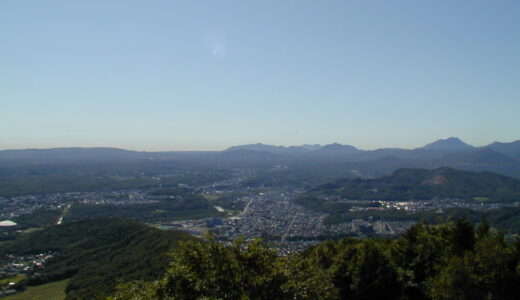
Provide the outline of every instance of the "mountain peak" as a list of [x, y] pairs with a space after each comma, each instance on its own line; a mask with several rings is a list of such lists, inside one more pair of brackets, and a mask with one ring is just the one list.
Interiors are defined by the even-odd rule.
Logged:
[[471, 149], [474, 147], [455, 137], [449, 137], [451, 138], [444, 139], [440, 139], [424, 146], [420, 149], [437, 150], [464, 150]]
[[332, 143], [334, 144], [330, 144], [324, 145], [321, 149], [317, 150], [322, 153], [326, 153], [324, 152], [330, 153], [334, 152], [341, 153], [352, 153], [360, 151], [356, 148], [350, 145], [344, 145], [337, 143]]

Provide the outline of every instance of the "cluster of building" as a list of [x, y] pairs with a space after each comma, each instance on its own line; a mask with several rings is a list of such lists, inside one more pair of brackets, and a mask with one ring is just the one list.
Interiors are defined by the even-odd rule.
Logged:
[[32, 195], [27, 195], [19, 196], [8, 198], [4, 197], [0, 197], [0, 220], [11, 219], [19, 215], [32, 213], [34, 210], [41, 209], [57, 209], [64, 205], [62, 198], [56, 194], [36, 194]]
[[394, 235], [403, 233], [405, 231], [416, 222], [412, 220], [396, 221], [388, 221], [380, 219], [376, 219], [370, 216], [365, 219], [353, 219], [348, 222], [341, 223], [337, 224], [332, 224], [328, 227], [332, 235], [336, 232], [350, 233], [356, 235], [360, 236], [377, 234], [378, 235]]
[[41, 268], [46, 261], [56, 255], [56, 253], [50, 252], [38, 254], [32, 255], [19, 256], [11, 255], [5, 255], [4, 257], [0, 257], [0, 278], [7, 278], [15, 276], [21, 274], [28, 274], [32, 272], [36, 269]]
[[[241, 181], [251, 175], [252, 171], [235, 173], [232, 178], [195, 187], [191, 187], [198, 193], [209, 198], [212, 196], [216, 198], [225, 193], [232, 193], [244, 195], [232, 201], [243, 211], [230, 211], [215, 205], [215, 209], [220, 213], [220, 217], [195, 220], [187, 220], [163, 223], [159, 228], [183, 230], [197, 236], [203, 236], [208, 230], [213, 232], [218, 239], [224, 243], [243, 237], [250, 239], [260, 237], [268, 241], [283, 254], [303, 249], [328, 237], [342, 236], [391, 235], [400, 234], [413, 224], [414, 220], [396, 221], [387, 221], [370, 217], [350, 220], [335, 225], [325, 222], [328, 214], [308, 209], [296, 203], [296, 199], [305, 192], [302, 188], [291, 186], [279, 187], [247, 188], [240, 185]], [[0, 220], [7, 220], [21, 214], [29, 213], [37, 209], [63, 209], [65, 212], [72, 202], [93, 205], [128, 205], [155, 202], [175, 195], [155, 195], [149, 187], [141, 189], [109, 190], [92, 192], [56, 193], [29, 195], [7, 198], [0, 198]], [[365, 212], [385, 210], [399, 210], [411, 213], [432, 210], [442, 213], [446, 209], [458, 207], [476, 210], [489, 210], [519, 203], [507, 204], [483, 202], [471, 202], [448, 198], [442, 199], [399, 201], [349, 200], [336, 196], [323, 196], [323, 200], [336, 203], [343, 203], [350, 207], [350, 212]]]
[[75, 193], [67, 193], [72, 201], [82, 204], [93, 205], [128, 205], [148, 203], [154, 202], [158, 201], [157, 196], [154, 196], [149, 193], [149, 189], [127, 189], [123, 190], [112, 190], [91, 192]]
[[[249, 194], [236, 199], [244, 207], [241, 212], [229, 214], [224, 217], [216, 217], [198, 220], [185, 220], [164, 224], [160, 228], [182, 230], [198, 236], [203, 236], [207, 231], [211, 231], [219, 241], [226, 244], [241, 237], [248, 239], [261, 238], [267, 242], [282, 255], [302, 250], [321, 241], [326, 238], [341, 236], [362, 236], [370, 234], [392, 235], [401, 233], [412, 225], [414, 221], [386, 221], [370, 217], [365, 220], [355, 219], [349, 222], [337, 224], [329, 224], [325, 222], [327, 214], [308, 209], [296, 203], [296, 199], [303, 194], [304, 190], [292, 187], [276, 188], [249, 190]], [[223, 192], [218, 190], [211, 191], [207, 189], [203, 192], [207, 195], [213, 193], [220, 194]], [[225, 192], [230, 192], [229, 186]], [[241, 189], [234, 192], [243, 192]]]
[[148, 203], [156, 201], [158, 197], [151, 195], [147, 189], [126, 189], [124, 190], [109, 190], [90, 192], [73, 192], [51, 193], [34, 194], [18, 196], [8, 198], [4, 197], [0, 197], [0, 220], [11, 219], [19, 215], [32, 213], [34, 211], [40, 209], [64, 209], [67, 203], [74, 202], [93, 205], [128, 205], [133, 204]]
[[27, 275], [42, 267], [45, 262], [56, 254], [56, 253], [51, 252], [34, 255], [19, 256], [11, 255], [5, 255], [0, 258], [0, 297], [8, 296], [16, 294], [20, 288], [21, 282], [25, 279]]
[[[241, 203], [244, 208], [240, 213], [234, 213], [222, 218], [173, 222], [169, 224], [169, 228], [182, 230], [201, 236], [210, 229], [221, 242], [226, 243], [241, 237], [252, 239], [259, 237], [270, 242], [273, 248], [277, 249], [280, 253], [285, 254], [304, 249], [309, 246], [320, 242], [325, 238], [346, 236], [389, 235], [401, 234], [416, 222], [412, 217], [408, 220], [395, 220], [391, 221], [369, 216], [363, 219], [351, 219], [343, 223], [333, 224], [325, 222], [327, 214], [305, 208], [294, 201], [305, 192], [301, 188], [287, 186], [280, 188], [247, 189], [247, 195], [234, 200]], [[353, 200], [345, 199], [335, 196], [326, 196], [328, 201], [347, 204], [352, 212], [365, 212], [387, 210], [399, 210], [411, 213], [433, 210], [440, 213], [449, 208], [467, 208], [475, 210], [489, 210], [507, 206], [518, 206], [518, 203], [469, 202], [451, 198], [424, 200], [396, 201]], [[244, 193], [243, 188], [227, 185], [225, 190], [219, 190], [222, 186], [213, 185], [198, 190], [205, 195], [218, 194], [233, 192]]]
[[273, 238], [283, 241], [288, 237], [301, 236], [307, 238], [315, 238], [319, 236], [324, 228], [323, 220], [326, 215], [312, 211], [294, 203], [294, 200], [297, 195], [301, 194], [302, 190], [280, 189], [271, 189], [271, 190], [245, 196], [236, 200], [246, 203], [243, 211], [236, 215], [224, 219], [223, 225], [215, 230], [219, 237], [223, 239], [233, 240], [241, 236], [252, 237], [257, 237], [261, 236]]
[[342, 203], [351, 206], [350, 211], [355, 212], [366, 211], [399, 210], [413, 213], [416, 212], [435, 210], [441, 213], [446, 209], [455, 208], [465, 208], [478, 211], [498, 209], [499, 208], [506, 207], [519, 206], [520, 202], [513, 202], [509, 203], [505, 202], [501, 203], [497, 202], [475, 201], [466, 201], [455, 198], [435, 198], [427, 200], [390, 201], [386, 200], [360, 200], [344, 199], [338, 196], [323, 196], [319, 199], [336, 203]]

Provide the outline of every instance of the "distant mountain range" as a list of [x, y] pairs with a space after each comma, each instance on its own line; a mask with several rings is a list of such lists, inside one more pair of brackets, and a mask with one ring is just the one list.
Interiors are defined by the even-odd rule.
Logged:
[[225, 150], [226, 151], [246, 150], [257, 151], [261, 151], [278, 154], [311, 153], [311, 152], [332, 153], [347, 153], [351, 154], [365, 152], [407, 152], [421, 150], [454, 151], [490, 149], [507, 155], [516, 156], [520, 156], [520, 140], [509, 143], [505, 143], [495, 142], [486, 146], [480, 147], [475, 147], [464, 142], [458, 138], [452, 137], [446, 139], [440, 139], [424, 146], [414, 149], [390, 148], [382, 148], [374, 150], [362, 150], [350, 145], [344, 145], [336, 143], [324, 145], [324, 146], [317, 144], [312, 145], [292, 146], [287, 147], [281, 146], [276, 146], [259, 143], [255, 144], [233, 146]]
[[[454, 137], [445, 139], [441, 139], [415, 149], [389, 148], [382, 148], [374, 150], [362, 150], [350, 145], [344, 145], [336, 143], [324, 145], [314, 144], [306, 144], [299, 146], [278, 146], [259, 143], [253, 144], [232, 146], [222, 152], [243, 150], [263, 152], [274, 154], [307, 154], [311, 153], [326, 154], [350, 154], [373, 153], [380, 157], [403, 153], [410, 153], [427, 150], [438, 151], [458, 151], [481, 150], [488, 149], [515, 158], [520, 158], [520, 140], [508, 143], [495, 142], [483, 147], [475, 147], [464, 142], [458, 138]], [[169, 155], [181, 153], [214, 153], [220, 151], [165, 151], [153, 152], [125, 150], [120, 148], [100, 147], [85, 148], [79, 147], [70, 147], [68, 148], [30, 149], [0, 150], [0, 159], [71, 159], [93, 160], [100, 159], [120, 159], [151, 158], [168, 157]], [[385, 153], [383, 156], [379, 153]]]
[[466, 143], [455, 137], [438, 140], [421, 147], [415, 149], [385, 148], [373, 150], [362, 150], [350, 145], [332, 144], [307, 146], [309, 145], [285, 147], [260, 144], [255, 144], [230, 147], [223, 152], [230, 155], [239, 151], [248, 151], [247, 156], [258, 157], [260, 153], [272, 155], [269, 159], [281, 163], [290, 163], [296, 161], [299, 166], [313, 164], [315, 168], [327, 168], [331, 170], [347, 169], [351, 170], [353, 176], [374, 177], [386, 175], [400, 168], [423, 168], [430, 169], [442, 167], [448, 167], [465, 170], [476, 171], [493, 171], [509, 176], [520, 177], [520, 140], [509, 143], [501, 143], [497, 142], [481, 147], [475, 147]]
[[[100, 162], [104, 164], [118, 163], [123, 164], [133, 161], [148, 165], [154, 164], [154, 168], [169, 163], [189, 168], [195, 164], [202, 167], [267, 169], [285, 165], [290, 170], [298, 170], [298, 177], [315, 177], [318, 173], [323, 178], [337, 175], [348, 176], [374, 177], [386, 175], [399, 168], [422, 168], [431, 169], [441, 167], [450, 167], [458, 169], [474, 171], [491, 171], [520, 178], [520, 140], [508, 143], [495, 142], [481, 147], [474, 147], [454, 137], [435, 141], [417, 149], [385, 148], [373, 150], [362, 150], [350, 145], [344, 145], [335, 143], [326, 145], [277, 146], [258, 143], [256, 144], [233, 146], [223, 151], [186, 151], [144, 152], [112, 148], [69, 148], [6, 150], [0, 151], [0, 174], [5, 173], [7, 177], [13, 170], [1, 167], [20, 163], [33, 165], [58, 163], [62, 164]], [[266, 174], [264, 179], [272, 175]], [[278, 171], [277, 175], [284, 175]]]

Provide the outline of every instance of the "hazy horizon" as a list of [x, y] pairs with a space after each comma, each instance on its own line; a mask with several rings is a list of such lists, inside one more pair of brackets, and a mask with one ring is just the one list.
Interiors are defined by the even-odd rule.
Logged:
[[520, 100], [520, 1], [485, 2], [481, 1], [390, 2], [310, 1], [287, 2], [271, 1], [236, 2], [230, 1], [120, 1], [0, 1], [0, 149], [71, 147], [113, 147], [144, 151], [221, 150], [234, 145], [261, 143], [286, 146], [293, 145], [342, 143], [365, 149], [390, 148], [417, 148], [436, 140], [454, 136], [474, 146], [483, 146], [495, 141], [510, 142], [518, 139]]
[[[215, 149], [198, 149], [182, 148], [172, 149], [166, 148], [162, 149], [146, 148], [140, 148], [122, 147], [107, 145], [88, 145], [84, 146], [70, 145], [60, 145], [45, 147], [33, 147], [11, 148], [0, 149], [0, 151], [7, 150], [43, 149], [64, 148], [117, 148], [126, 150], [137, 151], [155, 152], [168, 151], [221, 151], [233, 146], [240, 146], [260, 143], [266, 145], [289, 147], [290, 146], [317, 145], [317, 144], [323, 146], [329, 144], [338, 143], [344, 145], [348, 145], [353, 146], [360, 150], [373, 150], [389, 148], [414, 149], [422, 147], [430, 143], [439, 140], [443, 140], [451, 137], [445, 137], [447, 138], [436, 139], [417, 146], [407, 147], [399, 146], [399, 145], [387, 147], [385, 146], [373, 148], [363, 148], [351, 143], [344, 143], [334, 142], [322, 144], [316, 143], [292, 144], [271, 144], [263, 142], [246, 143], [229, 145], [223, 148]], [[484, 144], [472, 144], [463, 139], [459, 139], [463, 142], [475, 147], [481, 147], [486, 146], [494, 142], [508, 143], [518, 141], [520, 139], [508, 141], [494, 141]]]

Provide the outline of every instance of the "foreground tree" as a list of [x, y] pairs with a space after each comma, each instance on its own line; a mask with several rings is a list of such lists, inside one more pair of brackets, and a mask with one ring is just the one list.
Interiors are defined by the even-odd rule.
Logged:
[[173, 252], [171, 266], [161, 280], [150, 284], [140, 283], [131, 286], [125, 285], [119, 287], [115, 299], [141, 299], [142, 293], [135, 293], [139, 289], [146, 290], [146, 295], [152, 299], [288, 299], [282, 287], [287, 280], [287, 275], [281, 266], [281, 262], [274, 251], [263, 245], [258, 240], [250, 243], [245, 243], [241, 240], [237, 241], [230, 247], [225, 247], [210, 237], [205, 242], [188, 242], [183, 244], [178, 251]]
[[398, 240], [370, 239], [344, 239], [338, 242], [326, 241], [290, 257], [280, 257], [259, 241], [245, 243], [239, 239], [227, 248], [210, 237], [206, 241], [188, 242], [172, 254], [171, 266], [161, 280], [147, 283], [139, 282], [120, 285], [114, 299], [232, 299], [291, 299], [296, 300], [313, 299], [352, 300], [389, 299], [462, 300], [466, 299], [485, 300], [500, 299], [511, 300], [520, 298], [520, 242], [514, 244], [506, 240], [503, 235], [490, 229], [485, 221], [475, 231], [472, 225], [462, 218], [456, 221], [433, 226], [420, 223], [413, 226]]

